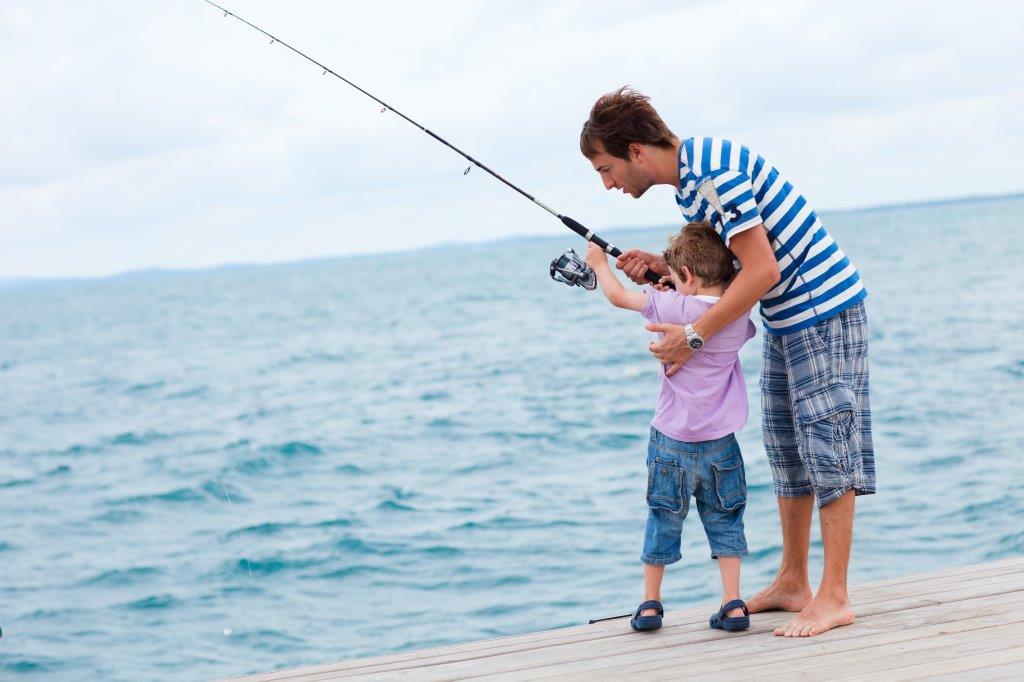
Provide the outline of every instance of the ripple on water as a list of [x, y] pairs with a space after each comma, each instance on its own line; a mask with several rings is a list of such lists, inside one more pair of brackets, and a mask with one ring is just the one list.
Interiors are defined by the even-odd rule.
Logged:
[[389, 512], [412, 512], [417, 510], [414, 507], [397, 502], [393, 500], [385, 500], [376, 506], [377, 510]]
[[227, 537], [234, 537], [247, 535], [251, 534], [256, 535], [274, 535], [289, 529], [301, 527], [300, 524], [267, 522], [248, 526], [232, 530], [227, 533]]
[[334, 547], [347, 553], [355, 554], [376, 555], [395, 555], [404, 553], [407, 549], [407, 545], [403, 543], [369, 542], [360, 538], [354, 537], [346, 537], [334, 543]]
[[165, 441], [173, 438], [170, 435], [153, 431], [149, 431], [139, 434], [132, 432], [124, 432], [110, 438], [106, 441], [111, 445], [145, 445], [159, 441]]
[[155, 381], [139, 383], [131, 385], [127, 390], [128, 393], [141, 393], [154, 391], [164, 387], [166, 383], [162, 380]]
[[490, 530], [529, 529], [570, 528], [584, 525], [579, 522], [567, 519], [533, 520], [506, 515], [483, 521], [470, 521], [450, 527], [449, 531], [459, 531]]
[[451, 397], [450, 393], [446, 391], [433, 391], [420, 394], [420, 400], [426, 402], [436, 401], [448, 399]]
[[89, 522], [94, 522], [116, 524], [124, 524], [138, 521], [145, 518], [146, 514], [143, 511], [134, 509], [112, 509], [91, 517]]
[[207, 496], [191, 488], [182, 487], [164, 492], [131, 496], [107, 501], [104, 503], [111, 506], [130, 505], [167, 504], [195, 503], [205, 501]]
[[237, 560], [233, 565], [234, 572], [243, 575], [249, 575], [249, 573], [264, 575], [272, 575], [315, 567], [323, 564], [328, 560], [321, 558], [290, 558], [283, 556], [273, 556], [262, 559], [252, 559], [242, 558]]
[[78, 586], [87, 586], [119, 587], [138, 584], [162, 573], [161, 569], [151, 566], [142, 566], [126, 569], [114, 569], [105, 571], [80, 582]]
[[48, 673], [56, 672], [65, 667], [63, 662], [56, 659], [47, 658], [39, 659], [17, 658], [7, 659], [5, 656], [0, 664], [0, 669], [15, 674]]
[[322, 449], [314, 444], [298, 441], [291, 441], [280, 444], [271, 446], [264, 449], [269, 452], [279, 454], [287, 458], [307, 456], [313, 456], [322, 454]]
[[383, 569], [380, 567], [368, 565], [353, 565], [329, 571], [314, 576], [319, 579], [338, 581], [355, 576], [370, 574], [378, 574], [384, 572], [394, 572], [387, 569]]
[[319, 521], [311, 524], [308, 527], [315, 528], [346, 527], [355, 525], [351, 519], [345, 518], [336, 518]]
[[118, 606], [119, 609], [132, 610], [157, 610], [174, 608], [182, 605], [183, 601], [169, 594], [163, 594], [159, 595], [154, 595], [141, 599], [124, 603]]

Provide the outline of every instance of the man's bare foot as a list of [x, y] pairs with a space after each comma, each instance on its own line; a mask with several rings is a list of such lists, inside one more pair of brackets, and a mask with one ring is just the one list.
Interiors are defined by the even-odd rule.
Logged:
[[775, 636], [796, 637], [808, 637], [820, 634], [836, 627], [853, 624], [855, 620], [855, 615], [848, 600], [844, 598], [838, 599], [820, 596], [815, 598], [803, 608], [799, 614], [787, 626], [774, 629]]
[[810, 586], [806, 583], [798, 587], [776, 581], [753, 596], [747, 603], [749, 612], [753, 614], [768, 611], [784, 611], [799, 612], [812, 601], [813, 595]]

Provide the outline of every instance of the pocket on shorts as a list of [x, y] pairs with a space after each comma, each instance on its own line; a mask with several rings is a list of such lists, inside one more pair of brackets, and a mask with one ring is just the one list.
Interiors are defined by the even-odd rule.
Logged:
[[802, 446], [805, 462], [814, 485], [827, 487], [848, 485], [858, 466], [859, 451], [855, 396], [849, 387], [841, 383], [833, 382], [804, 394], [795, 401], [794, 407], [802, 435]]
[[648, 478], [647, 501], [649, 507], [656, 509], [663, 509], [673, 512], [680, 512], [682, 507], [683, 471], [677, 462], [655, 457], [648, 466]]
[[794, 404], [797, 419], [805, 425], [831, 418], [844, 412], [849, 412], [851, 417], [856, 408], [854, 392], [847, 386], [839, 382], [830, 382], [825, 385], [813, 388], [796, 397]]
[[735, 510], [746, 503], [746, 490], [745, 475], [742, 457], [738, 448], [734, 448], [726, 457], [712, 463], [715, 490], [721, 509], [728, 511]]

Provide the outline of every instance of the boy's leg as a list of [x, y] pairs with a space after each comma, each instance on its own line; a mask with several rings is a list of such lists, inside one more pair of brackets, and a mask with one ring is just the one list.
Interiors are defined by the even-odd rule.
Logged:
[[[737, 556], [733, 556], [727, 557], [723, 556], [718, 558], [719, 569], [722, 581], [723, 593], [721, 604], [723, 605], [730, 601], [741, 598], [740, 587], [740, 567], [741, 559]], [[742, 617], [744, 614], [742, 608], [735, 608], [726, 613], [727, 617]]]
[[[661, 602], [660, 590], [662, 585], [665, 569], [665, 565], [657, 565], [644, 563], [644, 601], [653, 600]], [[659, 614], [653, 609], [646, 609], [639, 614], [642, 616], [654, 616]]]
[[[660, 602], [660, 589], [666, 565], [681, 560], [681, 535], [683, 522], [688, 512], [691, 479], [683, 468], [684, 462], [681, 453], [685, 448], [685, 444], [674, 441], [652, 427], [647, 459], [648, 477], [647, 494], [648, 514], [641, 560], [644, 565], [644, 579], [645, 601], [654, 599]], [[654, 610], [644, 610], [640, 616], [657, 615]]]
[[[698, 487], [696, 494], [698, 508], [713, 558], [717, 559], [723, 587], [722, 605], [734, 599], [740, 599], [740, 558], [748, 553], [744, 530], [743, 518], [747, 496], [744, 468], [741, 451], [733, 435], [719, 441], [725, 445], [710, 445], [711, 450], [701, 456], [700, 478], [707, 483]], [[740, 607], [729, 611], [726, 616], [741, 617], [745, 615]]]

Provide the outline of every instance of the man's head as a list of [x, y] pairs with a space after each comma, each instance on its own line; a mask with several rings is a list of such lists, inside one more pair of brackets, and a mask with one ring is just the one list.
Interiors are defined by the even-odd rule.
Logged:
[[709, 224], [701, 222], [690, 222], [678, 233], [672, 236], [664, 253], [664, 258], [673, 275], [677, 289], [680, 293], [694, 294], [699, 286], [709, 288], [728, 285], [736, 273], [732, 254], [726, 247], [719, 236]]
[[599, 173], [606, 189], [620, 189], [637, 199], [653, 185], [662, 180], [659, 171], [665, 165], [662, 152], [673, 153], [679, 141], [650, 104], [648, 97], [625, 86], [599, 98], [593, 107], [580, 135], [580, 149]]

